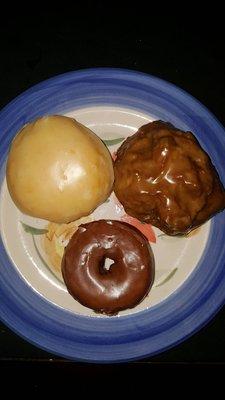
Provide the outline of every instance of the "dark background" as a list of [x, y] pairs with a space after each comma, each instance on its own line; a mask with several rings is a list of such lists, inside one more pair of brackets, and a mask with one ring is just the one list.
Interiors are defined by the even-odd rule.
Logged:
[[[107, 3], [95, 2], [86, 2], [83, 10], [77, 6], [70, 13], [61, 9], [29, 14], [22, 12], [0, 14], [0, 107], [2, 107], [23, 91], [35, 84], [52, 76], [69, 71], [93, 67], [112, 67], [127, 68], [152, 74], [175, 84], [187, 91], [207, 106], [225, 127], [225, 46], [224, 23], [218, 9], [216, 16], [198, 16], [193, 12], [191, 16], [184, 19], [185, 11], [178, 17], [171, 14], [163, 14], [131, 6], [129, 12], [120, 12]], [[225, 309], [223, 309], [207, 326], [183, 343], [173, 349], [151, 358], [124, 365], [92, 365], [69, 362], [32, 346], [13, 333], [0, 322], [0, 367], [6, 374], [19, 371], [25, 374], [32, 371], [32, 377], [29, 381], [35, 388], [39, 385], [37, 376], [49, 376], [53, 374], [55, 378], [63, 372], [69, 377], [75, 375], [95, 378], [127, 369], [129, 373], [146, 370], [150, 372], [163, 368], [183, 370], [186, 375], [187, 369], [197, 367], [218, 369], [225, 366]]]

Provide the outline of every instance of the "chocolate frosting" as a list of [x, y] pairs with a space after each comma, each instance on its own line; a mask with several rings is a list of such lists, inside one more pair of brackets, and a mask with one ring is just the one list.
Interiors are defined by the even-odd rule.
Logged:
[[[154, 259], [153, 254], [146, 238], [135, 228], [127, 223], [111, 220], [101, 220], [81, 225], [71, 239], [65, 251], [62, 263], [62, 272], [65, 283], [70, 294], [78, 301], [82, 304], [96, 311], [110, 315], [116, 314], [119, 311], [136, 306], [148, 293], [152, 285], [154, 277]], [[109, 269], [105, 267], [105, 259], [109, 259], [113, 262]]]
[[156, 121], [142, 126], [135, 134], [127, 139], [118, 150], [114, 167], [115, 177], [114, 189], [117, 197], [124, 207], [127, 213], [143, 222], [150, 223], [170, 235], [185, 234], [203, 223], [225, 207], [225, 194], [223, 186], [215, 169], [209, 157], [191, 132], [184, 132], [175, 128], [172, 124], [161, 121]]

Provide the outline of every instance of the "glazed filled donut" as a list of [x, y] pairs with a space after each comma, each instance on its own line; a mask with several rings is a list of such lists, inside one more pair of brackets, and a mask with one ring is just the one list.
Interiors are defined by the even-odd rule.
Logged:
[[70, 294], [78, 301], [85, 306], [103, 314], [113, 315], [124, 309], [132, 308], [142, 301], [149, 292], [153, 282], [154, 276], [154, 259], [153, 254], [146, 238], [135, 228], [127, 223], [111, 220], [101, 220], [81, 225], [71, 239], [65, 250], [62, 262], [62, 272], [65, 283]]
[[21, 212], [36, 218], [40, 218], [57, 223], [68, 223], [89, 215], [101, 204], [107, 199], [111, 192], [114, 179], [112, 159], [109, 151], [97, 135], [85, 126], [72, 118], [60, 115], [49, 115], [37, 119], [24, 126], [15, 137], [11, 145], [7, 161], [6, 174], [8, 188], [12, 199]]

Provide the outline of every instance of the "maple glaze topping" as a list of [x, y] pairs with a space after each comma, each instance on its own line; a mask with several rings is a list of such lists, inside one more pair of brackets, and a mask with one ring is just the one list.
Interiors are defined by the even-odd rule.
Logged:
[[207, 154], [201, 147], [197, 140], [191, 132], [182, 132], [167, 122], [156, 121], [142, 126], [137, 133], [127, 139], [119, 148], [114, 166], [115, 178], [114, 190], [119, 200], [123, 205], [127, 213], [142, 221], [156, 226], [168, 234], [174, 235], [187, 233], [207, 220], [214, 214], [222, 210], [225, 206], [225, 198], [224, 189], [218, 175]]

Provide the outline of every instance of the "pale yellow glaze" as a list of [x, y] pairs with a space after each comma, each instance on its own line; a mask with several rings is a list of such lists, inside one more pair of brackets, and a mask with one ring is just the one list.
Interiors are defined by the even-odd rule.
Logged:
[[96, 207], [106, 200], [112, 189], [114, 178], [112, 160], [109, 151], [99, 138], [90, 130], [73, 119], [62, 116], [47, 116], [26, 125], [17, 135], [12, 143], [7, 162], [7, 183], [12, 199], [21, 211], [26, 214], [58, 223], [66, 223], [80, 218], [91, 213]]

